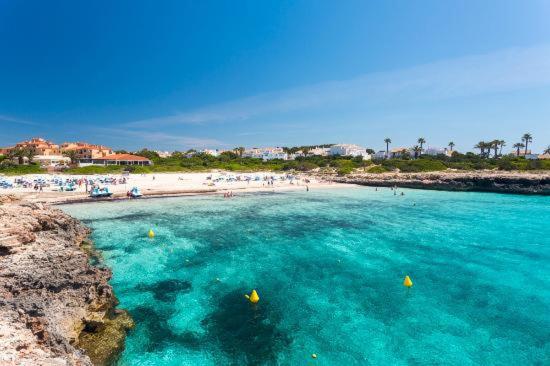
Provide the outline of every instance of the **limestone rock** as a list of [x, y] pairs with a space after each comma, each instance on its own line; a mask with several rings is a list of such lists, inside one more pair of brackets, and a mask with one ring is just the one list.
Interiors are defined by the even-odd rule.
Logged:
[[[20, 201], [13, 197], [0, 195], [0, 365], [65, 365], [86, 366], [94, 364], [90, 357], [98, 364], [114, 359], [123, 347], [125, 335], [130, 326], [127, 313], [122, 315], [113, 308], [118, 303], [108, 282], [112, 274], [108, 269], [91, 266], [88, 254], [79, 246], [90, 232], [86, 227], [61, 211], [40, 204]], [[108, 356], [103, 360], [92, 352], [92, 347], [85, 347], [88, 353], [81, 349], [81, 338], [87, 339], [93, 336], [98, 339], [105, 336], [102, 332], [113, 336], [115, 341], [111, 343], [106, 342], [100, 353]], [[95, 330], [89, 326], [93, 321]], [[106, 349], [111, 344], [112, 350]]]

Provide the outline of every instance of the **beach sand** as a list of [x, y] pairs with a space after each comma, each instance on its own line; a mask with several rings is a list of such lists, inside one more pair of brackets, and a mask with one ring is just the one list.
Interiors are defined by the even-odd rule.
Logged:
[[[334, 187], [344, 185], [305, 175], [295, 175], [296, 179], [292, 181], [276, 179], [273, 185], [269, 185], [263, 179], [259, 181], [239, 181], [229, 182], [223, 181], [213, 182], [217, 177], [256, 177], [273, 176], [277, 178], [284, 177], [286, 174], [269, 172], [242, 173], [220, 172], [218, 173], [180, 173], [132, 174], [126, 176], [127, 184], [108, 184], [109, 190], [114, 193], [110, 199], [126, 199], [126, 193], [134, 187], [138, 187], [144, 197], [148, 197], [222, 193], [232, 191], [236, 194], [240, 192], [294, 190], [303, 190], [324, 187]], [[84, 183], [74, 191], [68, 192], [61, 192], [54, 186], [44, 187], [42, 192], [36, 191], [32, 188], [20, 188], [0, 189], [0, 195], [7, 194], [13, 194], [20, 198], [33, 202], [54, 203], [62, 203], [79, 202], [98, 199], [89, 198]], [[80, 176], [57, 174], [37, 174], [21, 176], [28, 181], [41, 178], [48, 180], [54, 177], [69, 178], [89, 178], [108, 177], [123, 178], [121, 174], [87, 175]], [[12, 180], [18, 177], [8, 177]]]

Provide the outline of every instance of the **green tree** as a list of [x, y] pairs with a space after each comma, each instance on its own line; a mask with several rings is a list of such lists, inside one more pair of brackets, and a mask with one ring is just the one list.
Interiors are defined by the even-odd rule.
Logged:
[[158, 161], [160, 158], [159, 154], [157, 152], [150, 150], [146, 149], [148, 148], [143, 148], [143, 149], [135, 153], [135, 155], [141, 156], [153, 161]]
[[452, 141], [448, 143], [448, 145], [450, 149], [451, 153], [453, 150], [454, 145], [455, 147], [455, 143]]
[[522, 141], [524, 142], [525, 146], [525, 155], [527, 155], [528, 145], [529, 143], [533, 141], [532, 135], [529, 133], [525, 133], [522, 137]]
[[29, 163], [31, 163], [33, 159], [36, 155], [33, 149], [27, 148], [23, 148], [23, 156], [27, 158]]
[[75, 150], [67, 150], [63, 152], [63, 155], [69, 158], [72, 165], [76, 164], [77, 160], [77, 151]]
[[550, 154], [550, 145], [548, 145], [546, 149], [545, 149], [543, 153], [546, 154]]
[[519, 156], [520, 152], [520, 149], [526, 146], [522, 143], [516, 143], [512, 147], [516, 149], [516, 156]]
[[494, 150], [494, 158], [496, 158], [498, 157], [498, 153], [499, 143], [500, 140], [494, 140], [490, 142], [491, 146]]
[[415, 144], [412, 149], [414, 153], [414, 158], [417, 159], [419, 155], [420, 155], [422, 150], [421, 150], [420, 146], [416, 145]]
[[502, 156], [502, 151], [504, 146], [506, 146], [506, 142], [503, 140], [498, 140], [498, 142], [500, 146], [499, 155]]
[[384, 141], [386, 145], [386, 158], [390, 157], [389, 156], [389, 144], [392, 142], [390, 138], [385, 138]]
[[486, 146], [486, 142], [482, 141], [480, 141], [473, 147], [480, 150], [480, 156], [484, 158]]
[[12, 160], [16, 158], [18, 159], [18, 164], [21, 165], [23, 164], [24, 160], [24, 156], [23, 152], [21, 148], [13, 148], [15, 149], [11, 149], [8, 153], [8, 157], [11, 161]]
[[421, 137], [420, 136], [417, 141], [419, 145], [420, 149], [420, 155], [422, 154], [423, 148], [423, 144], [427, 143], [426, 142], [425, 138]]
[[241, 146], [242, 147], [236, 147], [234, 150], [237, 155], [242, 158], [243, 154], [244, 154], [245, 148]]
[[30, 163], [31, 161], [35, 155], [32, 149], [18, 147], [13, 149], [9, 151], [8, 157], [11, 159], [17, 158], [19, 166], [24, 164], [24, 158], [26, 157]]

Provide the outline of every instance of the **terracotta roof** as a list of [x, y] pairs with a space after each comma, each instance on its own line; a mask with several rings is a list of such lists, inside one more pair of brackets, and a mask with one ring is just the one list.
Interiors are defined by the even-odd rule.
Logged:
[[[111, 150], [110, 148], [102, 145], [98, 145], [80, 142], [75, 142], [77, 143], [65, 143], [61, 146], [66, 145], [62, 148], [65, 150], [69, 150], [88, 149], [109, 150]], [[74, 145], [72, 146], [67, 146], [68, 145]]]
[[114, 155], [110, 155], [100, 158], [93, 159], [96, 160], [108, 160], [129, 161], [150, 161], [150, 160], [144, 157], [130, 154], [112, 154]]

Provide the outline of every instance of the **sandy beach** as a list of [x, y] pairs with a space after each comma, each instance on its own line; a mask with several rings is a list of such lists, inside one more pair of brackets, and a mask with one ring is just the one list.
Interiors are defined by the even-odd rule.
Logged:
[[[281, 173], [263, 172], [247, 173], [216, 172], [212, 173], [175, 173], [143, 174], [132, 174], [125, 176], [119, 174], [89, 175], [80, 176], [57, 174], [39, 174], [16, 177], [0, 177], [9, 181], [23, 179], [28, 182], [43, 180], [49, 182], [55, 179], [96, 179], [113, 178], [117, 180], [116, 184], [105, 184], [113, 194], [110, 199], [126, 199], [126, 193], [134, 187], [138, 187], [144, 197], [172, 196], [179, 195], [208, 194], [231, 192], [235, 194], [242, 192], [292, 190], [303, 190], [324, 187], [332, 187], [341, 186], [343, 183], [335, 183], [321, 178], [304, 175], [296, 175], [290, 176]], [[0, 195], [11, 194], [28, 201], [54, 204], [98, 200], [89, 197], [84, 183], [77, 185], [75, 191], [60, 191], [58, 185], [48, 183], [41, 191], [37, 190], [32, 186], [0, 189]], [[274, 177], [273, 184], [268, 184], [267, 177]], [[125, 178], [126, 183], [118, 183]], [[251, 178], [247, 182], [246, 177]]]

